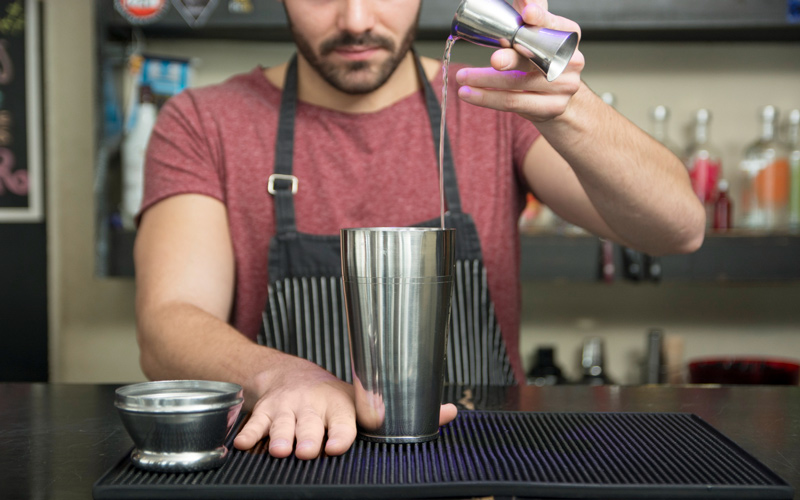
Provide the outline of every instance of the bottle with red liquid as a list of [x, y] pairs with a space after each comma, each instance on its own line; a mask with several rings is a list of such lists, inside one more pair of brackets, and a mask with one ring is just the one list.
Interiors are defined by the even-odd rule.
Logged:
[[714, 203], [713, 226], [714, 231], [726, 231], [733, 228], [733, 204], [728, 194], [729, 185], [727, 180], [723, 179], [718, 182], [716, 199]]
[[717, 184], [721, 174], [721, 167], [720, 154], [715, 146], [710, 142], [709, 133], [711, 118], [711, 112], [706, 109], [699, 109], [695, 115], [694, 139], [686, 151], [687, 165], [694, 191], [706, 207], [707, 215], [707, 225], [711, 227], [713, 219], [712, 213]]

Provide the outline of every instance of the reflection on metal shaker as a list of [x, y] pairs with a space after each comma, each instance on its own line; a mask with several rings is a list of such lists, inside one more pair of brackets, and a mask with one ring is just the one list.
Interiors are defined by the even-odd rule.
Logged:
[[454, 263], [455, 229], [406, 228], [341, 229], [341, 247], [344, 294], [350, 342], [357, 420], [359, 437], [372, 441], [396, 443], [429, 441], [438, 438], [438, 425], [444, 378], [446, 339], [450, 321]]

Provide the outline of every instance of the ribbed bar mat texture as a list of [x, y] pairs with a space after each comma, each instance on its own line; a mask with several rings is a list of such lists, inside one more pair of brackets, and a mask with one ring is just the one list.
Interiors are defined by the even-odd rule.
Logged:
[[346, 455], [306, 461], [269, 457], [265, 441], [249, 452], [233, 450], [226, 464], [215, 471], [178, 474], [145, 472], [135, 468], [126, 457], [95, 483], [93, 493], [95, 499], [146, 498], [282, 499], [286, 498], [349, 499], [378, 498], [470, 498], [489, 495], [539, 498], [673, 498], [792, 499], [794, 489], [771, 471], [700, 418], [691, 414], [667, 413], [548, 413], [461, 411], [455, 421], [441, 429], [438, 441], [418, 444], [379, 444], [358, 440]]

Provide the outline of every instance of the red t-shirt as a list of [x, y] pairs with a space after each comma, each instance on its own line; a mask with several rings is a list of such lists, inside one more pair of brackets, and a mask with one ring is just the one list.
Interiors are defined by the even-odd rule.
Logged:
[[[214, 86], [187, 90], [169, 100], [162, 109], [148, 146], [143, 211], [164, 198], [183, 193], [204, 194], [226, 204], [236, 264], [236, 289], [230, 323], [247, 337], [256, 339], [268, 290], [268, 245], [275, 232], [272, 197], [266, 191], [267, 178], [272, 174], [281, 90], [268, 81], [259, 67]], [[341, 227], [407, 226], [439, 217], [438, 145], [434, 145], [422, 90], [374, 113], [351, 114], [299, 102], [296, 117], [293, 173], [300, 180], [295, 202], [298, 231], [307, 233], [336, 235]], [[452, 64], [449, 81], [447, 127], [453, 153], [463, 210], [473, 216], [480, 238], [493, 301], [517, 381], [524, 380], [518, 349], [520, 304], [518, 218], [523, 207], [526, 188], [517, 171], [538, 133], [531, 123], [512, 113], [502, 113], [469, 105], [458, 99], [454, 74], [460, 66]], [[441, 74], [431, 83], [438, 95], [442, 86]]]

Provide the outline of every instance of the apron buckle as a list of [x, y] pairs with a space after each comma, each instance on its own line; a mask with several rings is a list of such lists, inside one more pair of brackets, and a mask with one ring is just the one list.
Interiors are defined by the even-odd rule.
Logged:
[[268, 180], [268, 184], [267, 189], [269, 194], [274, 195], [276, 194], [275, 185], [275, 180], [283, 180], [291, 182], [291, 193], [296, 194], [298, 190], [298, 179], [295, 175], [279, 174], [271, 174]]

